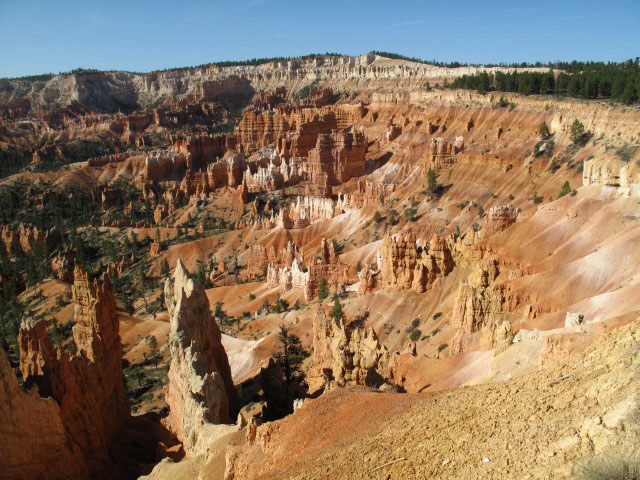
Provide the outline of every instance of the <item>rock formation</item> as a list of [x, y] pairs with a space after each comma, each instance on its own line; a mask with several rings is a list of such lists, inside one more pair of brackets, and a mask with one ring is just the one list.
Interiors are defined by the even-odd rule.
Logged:
[[[452, 327], [459, 329], [452, 342], [451, 349], [451, 354], [466, 352], [472, 343], [479, 349], [489, 349], [511, 343], [513, 336], [508, 318], [508, 314], [518, 306], [518, 299], [508, 294], [504, 285], [494, 282], [499, 273], [498, 264], [493, 260], [486, 260], [478, 263], [476, 269], [460, 287], [454, 306], [452, 318]], [[481, 331], [483, 333], [478, 342], [474, 342], [472, 334]]]
[[453, 268], [454, 264], [450, 247], [445, 240], [435, 236], [428, 245], [421, 246], [422, 242], [417, 242], [415, 234], [411, 232], [404, 236], [392, 236], [388, 234], [384, 237], [379, 257], [380, 281], [383, 285], [397, 290], [412, 289], [418, 292], [423, 292], [432, 285], [438, 277], [443, 277], [449, 274]]
[[228, 425], [236, 413], [236, 396], [227, 356], [221, 341], [221, 334], [215, 320], [211, 315], [209, 303], [203, 288], [188, 277], [182, 263], [178, 261], [174, 273], [165, 283], [165, 300], [171, 323], [169, 346], [171, 357], [165, 396], [170, 411], [165, 423], [183, 443], [186, 452], [192, 456], [204, 453], [211, 442], [236, 428]]
[[270, 263], [267, 272], [267, 285], [271, 288], [281, 287], [285, 290], [298, 289], [302, 290], [306, 300], [310, 301], [316, 297], [318, 289], [322, 280], [326, 280], [328, 286], [336, 291], [346, 283], [348, 274], [348, 267], [341, 262], [332, 243], [322, 237], [319, 255], [306, 264], [302, 255], [295, 257], [290, 265], [280, 266], [275, 263]]
[[340, 194], [338, 196], [337, 206], [342, 209], [347, 209], [347, 207], [356, 208], [361, 208], [365, 206], [379, 206], [390, 198], [395, 189], [395, 184], [380, 184], [372, 182], [368, 180], [358, 180], [357, 185], [357, 190], [353, 192]]
[[38, 244], [42, 247], [45, 252], [49, 252], [60, 242], [61, 238], [60, 232], [54, 227], [45, 232], [32, 225], [28, 225], [20, 224], [16, 230], [7, 225], [0, 227], [0, 239], [7, 253], [11, 254], [16, 249], [24, 253], [28, 253]]
[[334, 131], [330, 134], [319, 134], [315, 148], [310, 151], [307, 168], [309, 180], [311, 184], [322, 187], [326, 185], [336, 185], [346, 182], [351, 178], [363, 175], [366, 170], [366, 161], [365, 157], [367, 146], [366, 138], [362, 132], [344, 133]]
[[484, 219], [483, 227], [481, 233], [481, 237], [489, 237], [504, 230], [514, 223], [518, 216], [518, 210], [511, 205], [502, 206], [496, 205], [488, 210]]
[[583, 176], [583, 185], [603, 184], [609, 186], [620, 187], [627, 190], [636, 192], [640, 191], [640, 164], [636, 162], [626, 162], [620, 159], [604, 158], [592, 158], [584, 161]]
[[75, 251], [68, 249], [60, 251], [51, 259], [51, 267], [53, 274], [57, 279], [71, 283], [74, 281], [74, 268], [76, 256]]
[[359, 283], [358, 291], [358, 295], [364, 295], [372, 291], [376, 287], [377, 283], [377, 276], [378, 272], [373, 272], [368, 266], [364, 266], [358, 273]]
[[247, 263], [247, 272], [251, 278], [255, 278], [265, 273], [270, 264], [274, 264], [277, 266], [291, 266], [293, 262], [296, 258], [302, 259], [303, 255], [301, 250], [299, 251], [297, 246], [291, 241], [287, 241], [287, 247], [276, 252], [275, 248], [271, 247], [267, 250], [262, 244], [254, 244], [249, 247], [249, 255]]
[[393, 378], [391, 372], [392, 358], [385, 346], [381, 344], [372, 328], [345, 325], [344, 321], [328, 318], [320, 307], [316, 312], [313, 322], [313, 350], [312, 361], [308, 376], [310, 391], [316, 391], [324, 386], [342, 386], [364, 385], [378, 387], [384, 383], [392, 382]]
[[[30, 478], [58, 478], [58, 471], [71, 472], [71, 476], [103, 478], [117, 460], [110, 456], [119, 428], [129, 415], [129, 402], [124, 396], [121, 361], [122, 349], [118, 333], [119, 327], [109, 276], [90, 281], [85, 271], [76, 266], [73, 288], [74, 315], [73, 340], [78, 353], [70, 354], [64, 349], [54, 347], [47, 334], [45, 322], [25, 318], [21, 325], [18, 341], [20, 346], [20, 368], [26, 388], [32, 388], [29, 401], [42, 409], [47, 402], [41, 400], [40, 396], [52, 397], [56, 408], [47, 408], [50, 415], [41, 419], [45, 435], [36, 440], [30, 440], [33, 445], [49, 443], [51, 450], [59, 452], [62, 466], [54, 462], [51, 471], [37, 461], [21, 467], [41, 470]], [[23, 443], [25, 432], [12, 441]], [[49, 452], [45, 449], [41, 458], [47, 458]]]
[[26, 392], [22, 390], [2, 348], [0, 348], [0, 436], [3, 440], [3, 454], [0, 458], [0, 470], [5, 479], [25, 479], [29, 478], [52, 479], [60, 479], [88, 477], [89, 472], [86, 463], [73, 454], [68, 445], [60, 410], [61, 406], [50, 396], [44, 398], [40, 396], [36, 387]]

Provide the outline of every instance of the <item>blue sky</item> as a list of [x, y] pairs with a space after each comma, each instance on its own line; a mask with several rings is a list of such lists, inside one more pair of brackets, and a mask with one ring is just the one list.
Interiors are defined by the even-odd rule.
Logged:
[[575, 0], [499, 1], [395, 1], [325, 0], [320, 2], [275, 0], [177, 1], [154, 0], [64, 1], [0, 0], [0, 77], [64, 71], [77, 67], [139, 71], [194, 65], [222, 60], [278, 56], [295, 56], [311, 53], [337, 52], [355, 55], [374, 50], [384, 50], [427, 59], [480, 63], [549, 60], [622, 60], [640, 56], [640, 0], [579, 1]]

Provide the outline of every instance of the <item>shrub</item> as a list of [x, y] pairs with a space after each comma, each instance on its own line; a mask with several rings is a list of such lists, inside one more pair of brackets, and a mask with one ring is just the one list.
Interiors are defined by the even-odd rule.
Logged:
[[549, 128], [545, 121], [543, 121], [540, 125], [538, 129], [538, 131], [540, 135], [543, 139], [545, 139], [549, 137], [551, 133]]
[[543, 202], [544, 198], [540, 196], [537, 195], [537, 192], [533, 192], [535, 193], [528, 199], [534, 202], [534, 204], [538, 204]]
[[640, 458], [637, 453], [632, 453], [628, 452], [622, 453], [616, 453], [604, 454], [584, 460], [578, 470], [578, 475], [576, 478], [580, 480], [636, 480], [640, 479]]
[[256, 299], [256, 298], [255, 294], [251, 294], [253, 293], [249, 294], [249, 300], [252, 301]]
[[408, 208], [404, 210], [404, 215], [407, 220], [412, 222], [416, 221], [417, 217], [416, 216], [417, 212], [417, 208]]
[[560, 198], [572, 192], [572, 190], [569, 181], [565, 181], [557, 197], [558, 198]]
[[412, 331], [409, 337], [410, 340], [414, 342], [418, 341], [419, 340], [421, 335], [421, 331], [418, 329], [416, 329]]
[[505, 96], [501, 96], [499, 100], [494, 106], [494, 108], [505, 108], [510, 106], [510, 103], [503, 97]]
[[448, 344], [446, 343], [442, 344], [438, 347], [438, 352], [442, 352], [444, 349], [448, 348]]
[[442, 312], [438, 312], [433, 315], [433, 320], [437, 320], [438, 318], [442, 316]]
[[375, 211], [375, 212], [373, 216], [373, 221], [377, 223], [379, 223], [381, 221], [382, 217], [379, 211]]
[[626, 162], [630, 162], [633, 156], [634, 152], [635, 149], [639, 147], [635, 146], [631, 146], [626, 142], [625, 141], [624, 145], [616, 150], [616, 154], [622, 161]]

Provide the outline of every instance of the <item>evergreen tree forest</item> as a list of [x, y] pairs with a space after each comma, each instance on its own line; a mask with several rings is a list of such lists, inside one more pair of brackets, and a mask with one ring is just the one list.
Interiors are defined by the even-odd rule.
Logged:
[[544, 94], [589, 99], [609, 99], [629, 105], [640, 103], [640, 58], [623, 62], [573, 62], [569, 63], [559, 62], [548, 66], [563, 71], [558, 74], [554, 73], [551, 69], [547, 72], [498, 72], [492, 73], [484, 72], [472, 75], [462, 75], [446, 86], [452, 88], [472, 89], [482, 93], [493, 91], [506, 92], [512, 92], [528, 95]]

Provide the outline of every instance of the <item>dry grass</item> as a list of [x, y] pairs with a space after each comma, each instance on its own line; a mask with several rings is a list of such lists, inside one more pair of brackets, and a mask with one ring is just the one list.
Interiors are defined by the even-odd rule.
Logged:
[[579, 474], [577, 478], [580, 480], [640, 480], [640, 453], [637, 451], [628, 450], [624, 451], [615, 451], [609, 452], [592, 457], [584, 461], [578, 470]]

